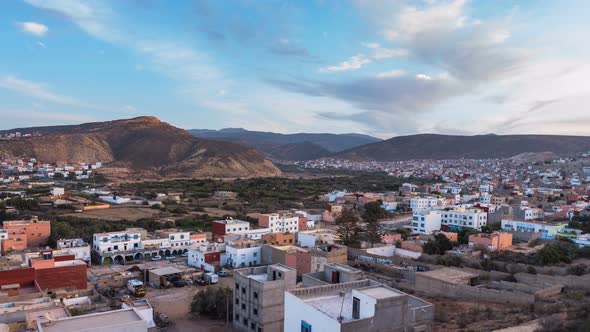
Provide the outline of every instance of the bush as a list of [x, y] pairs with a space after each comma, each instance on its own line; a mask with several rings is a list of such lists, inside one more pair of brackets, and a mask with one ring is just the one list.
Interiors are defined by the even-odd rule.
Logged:
[[227, 310], [229, 307], [229, 318], [233, 317], [233, 308], [232, 289], [225, 287], [208, 287], [194, 295], [190, 307], [190, 311], [195, 317], [199, 317], [201, 315], [212, 319], [216, 319], [220, 320], [225, 319], [228, 313]]
[[582, 264], [579, 264], [570, 266], [567, 268], [567, 272], [568, 274], [580, 276], [585, 274], [587, 269], [586, 265]]

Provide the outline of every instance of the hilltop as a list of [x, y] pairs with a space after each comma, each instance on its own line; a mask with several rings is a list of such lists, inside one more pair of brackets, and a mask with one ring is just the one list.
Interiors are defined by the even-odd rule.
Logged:
[[34, 157], [44, 162], [52, 163], [69, 162], [86, 162], [91, 163], [99, 161], [126, 174], [138, 173], [158, 177], [217, 177], [221, 178], [271, 176], [280, 174], [279, 170], [257, 150], [232, 143], [216, 141], [194, 137], [185, 130], [177, 128], [154, 117], [136, 117], [138, 118], [64, 126], [23, 128], [0, 132], [39, 133], [43, 136], [0, 141], [0, 156], [9, 157]]

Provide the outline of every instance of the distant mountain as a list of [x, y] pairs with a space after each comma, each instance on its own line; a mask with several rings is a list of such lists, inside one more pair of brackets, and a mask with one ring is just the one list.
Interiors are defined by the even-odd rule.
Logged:
[[270, 155], [277, 159], [282, 160], [297, 161], [312, 160], [321, 158], [332, 154], [331, 152], [316, 144], [308, 142], [303, 142], [299, 143], [293, 143], [279, 146], [270, 150]]
[[461, 136], [425, 134], [402, 136], [350, 149], [333, 155], [334, 158], [358, 160], [392, 161], [418, 159], [471, 159], [508, 158], [527, 153], [533, 153], [550, 152], [560, 156], [590, 151], [590, 137], [580, 136], [534, 135], [491, 135]]
[[154, 117], [140, 117], [131, 119], [66, 126], [23, 128], [0, 132], [39, 133], [43, 136], [0, 141], [0, 156], [9, 157], [35, 157], [41, 161], [50, 163], [71, 162], [95, 162], [100, 161], [124, 174], [145, 174], [168, 177], [219, 177], [226, 178], [239, 177], [272, 176], [280, 174], [279, 170], [257, 150], [230, 143], [197, 138], [185, 131], [163, 122]]
[[[307, 160], [327, 156], [337, 152], [371, 143], [380, 141], [380, 139], [366, 135], [358, 134], [329, 134], [325, 133], [319, 134], [304, 133], [292, 134], [281, 134], [269, 132], [250, 131], [240, 128], [228, 128], [219, 130], [209, 130], [195, 129], [188, 131], [197, 137], [234, 142], [247, 146], [256, 148], [275, 159], [294, 160]], [[309, 153], [305, 153], [304, 147], [310, 148]], [[307, 143], [304, 145], [298, 145], [302, 143]]]

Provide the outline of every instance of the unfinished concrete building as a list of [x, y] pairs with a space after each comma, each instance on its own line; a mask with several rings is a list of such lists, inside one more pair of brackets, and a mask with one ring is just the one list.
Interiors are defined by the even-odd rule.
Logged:
[[311, 272], [318, 272], [323, 271], [325, 264], [336, 263], [343, 264], [347, 264], [348, 260], [348, 254], [347, 247], [342, 245], [334, 244], [328, 245], [321, 245], [311, 248]]
[[296, 288], [296, 282], [297, 274], [296, 270], [287, 266], [280, 264], [261, 267], [254, 267], [235, 270], [233, 278], [234, 280], [233, 297], [234, 303], [234, 329], [238, 331], [253, 331], [257, 332], [268, 331], [283, 331], [283, 315], [285, 291]]
[[284, 332], [309, 332], [313, 331], [348, 332], [357, 332], [361, 331], [374, 332], [420, 332], [431, 331], [434, 317], [434, 306], [430, 303], [400, 291], [371, 280], [366, 279], [351, 282], [296, 289], [286, 292], [285, 299], [285, 309]]
[[353, 281], [365, 279], [364, 271], [342, 264], [324, 264], [324, 270], [319, 272], [311, 273], [303, 275], [302, 280], [303, 287], [310, 287], [323, 285], [343, 283]]

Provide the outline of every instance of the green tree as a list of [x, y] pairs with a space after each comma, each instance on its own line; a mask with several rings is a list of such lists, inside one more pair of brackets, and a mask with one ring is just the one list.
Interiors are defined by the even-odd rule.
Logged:
[[429, 240], [423, 245], [423, 249], [426, 254], [435, 255], [444, 255], [446, 251], [453, 249], [453, 244], [445, 235], [441, 234], [437, 234], [434, 236], [434, 240]]
[[382, 201], [378, 200], [379, 201], [366, 203], [364, 207], [364, 212], [363, 217], [365, 224], [365, 233], [368, 241], [371, 245], [372, 248], [375, 243], [380, 243], [383, 235], [383, 231], [380, 220], [386, 217], [386, 211], [382, 207]]
[[359, 219], [355, 211], [351, 209], [345, 209], [337, 219], [336, 217], [335, 223], [337, 227], [337, 234], [341, 240], [339, 242], [344, 245], [356, 248], [360, 247], [360, 243], [361, 241], [360, 237], [362, 230], [359, 224]]
[[63, 239], [74, 238], [76, 233], [74, 228], [70, 224], [63, 222], [58, 221], [51, 223], [51, 230], [48, 245], [52, 246], [56, 245], [58, 240]]
[[227, 287], [208, 287], [195, 294], [190, 305], [190, 312], [195, 317], [204, 316], [213, 319], [222, 320], [229, 316], [230, 320], [233, 316], [233, 307], [232, 290]]

